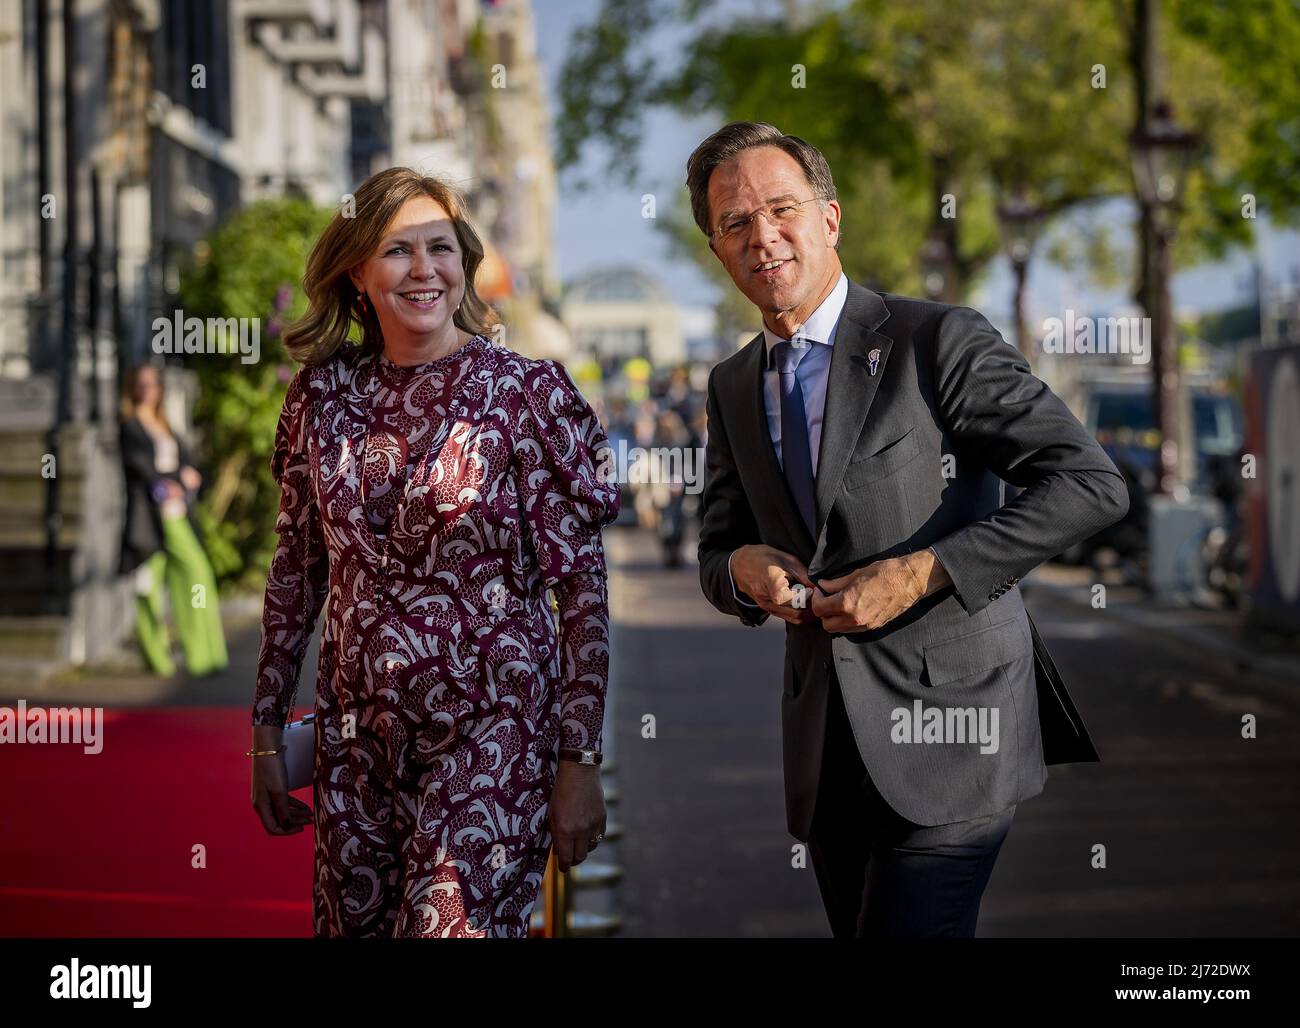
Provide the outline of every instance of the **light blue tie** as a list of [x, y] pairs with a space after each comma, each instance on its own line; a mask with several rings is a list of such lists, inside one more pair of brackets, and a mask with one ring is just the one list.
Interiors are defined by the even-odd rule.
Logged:
[[803, 394], [796, 372], [797, 365], [811, 347], [811, 343], [801, 338], [799, 347], [795, 347], [790, 340], [782, 340], [773, 346], [772, 357], [780, 376], [781, 394], [780, 412], [782, 465], [785, 477], [800, 512], [812, 535], [816, 538], [816, 516], [815, 483], [812, 467], [809, 434]]

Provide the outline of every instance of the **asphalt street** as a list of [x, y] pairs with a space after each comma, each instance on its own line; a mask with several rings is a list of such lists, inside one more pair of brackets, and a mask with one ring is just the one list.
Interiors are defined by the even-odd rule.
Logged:
[[[1300, 928], [1300, 678], [1272, 669], [1251, 672], [1229, 655], [1153, 629], [1122, 605], [1093, 610], [1085, 585], [1077, 597], [1030, 582], [1024, 591], [1027, 603], [1099, 748], [1102, 764], [1053, 766], [1044, 793], [1020, 805], [983, 901], [979, 935], [990, 937], [1294, 936]], [[611, 713], [619, 751], [619, 819], [625, 831], [621, 900], [627, 936], [827, 936], [828, 932], [811, 867], [795, 869], [784, 819], [779, 712], [784, 625], [774, 619], [755, 630], [713, 610], [699, 590], [696, 565], [671, 571], [660, 567], [652, 539], [633, 528], [608, 532], [615, 628]], [[1258, 738], [1243, 740], [1240, 721], [1247, 712], [1257, 717]], [[1105, 846], [1106, 868], [1093, 868], [1093, 846]], [[653, 714], [653, 739], [643, 727]]]
[[[1251, 664], [1251, 656], [1196, 614], [1148, 610], [1138, 600], [1093, 610], [1086, 582], [1072, 587], [1049, 573], [1027, 579], [1024, 596], [1103, 757], [1102, 764], [1053, 766], [1044, 793], [1020, 805], [986, 893], [978, 934], [986, 937], [1294, 936], [1300, 930], [1300, 685], [1295, 659]], [[695, 563], [671, 571], [661, 566], [652, 536], [633, 527], [607, 530], [613, 624], [612, 671], [606, 730], [611, 822], [622, 829], [599, 856], [621, 873], [613, 894], [579, 896], [579, 906], [619, 913], [625, 937], [824, 937], [829, 935], [811, 867], [792, 867], [794, 841], [785, 828], [779, 715], [784, 627], [774, 619], [755, 630], [715, 611], [701, 595]], [[258, 642], [255, 602], [228, 605], [231, 666], [223, 675], [199, 680], [151, 678], [135, 664], [83, 669], [47, 683], [3, 690], [34, 703], [88, 703], [116, 707], [251, 706]], [[304, 666], [298, 704], [311, 705], [315, 646]], [[1242, 739], [1241, 718], [1256, 715], [1258, 738]], [[1105, 846], [1106, 868], [1093, 868], [1093, 847]]]

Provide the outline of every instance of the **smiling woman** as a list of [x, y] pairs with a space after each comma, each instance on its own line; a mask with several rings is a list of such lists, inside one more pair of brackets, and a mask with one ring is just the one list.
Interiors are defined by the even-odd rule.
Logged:
[[[291, 381], [277, 431], [271, 469], [282, 490], [275, 552], [267, 583], [253, 722], [253, 804], [267, 833], [280, 835], [315, 826], [314, 931], [331, 936], [524, 936], [552, 847], [561, 872], [582, 861], [603, 837], [606, 820], [598, 770], [608, 663], [608, 618], [601, 528], [618, 515], [618, 488], [597, 468], [607, 439], [594, 413], [560, 364], [521, 357], [484, 336], [496, 318], [472, 287], [484, 250], [454, 189], [408, 169], [389, 169], [357, 187], [355, 217], [336, 216], [312, 251], [305, 282], [312, 306], [285, 335], [290, 351], [306, 364]], [[294, 700], [302, 659], [322, 607], [325, 615], [316, 692], [314, 809], [288, 795], [282, 733]], [[558, 635], [546, 592], [554, 590], [561, 613]], [[347, 341], [352, 324], [361, 326], [360, 345]]]
[[448, 354], [474, 334], [487, 334], [499, 319], [479, 296], [473, 283], [486, 252], [458, 192], [445, 183], [407, 168], [390, 168], [373, 176], [355, 190], [353, 209], [336, 214], [312, 250], [303, 284], [311, 304], [305, 317], [285, 331], [285, 345], [292, 357], [307, 365], [325, 361], [347, 340], [353, 323], [360, 325], [363, 348], [386, 351], [399, 363], [416, 363]]

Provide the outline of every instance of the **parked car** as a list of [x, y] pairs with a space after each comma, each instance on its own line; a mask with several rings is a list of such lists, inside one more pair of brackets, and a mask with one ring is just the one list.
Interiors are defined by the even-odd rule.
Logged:
[[[1112, 457], [1122, 455], [1126, 463], [1150, 476], [1147, 487], [1155, 488], [1160, 441], [1155, 419], [1151, 388], [1145, 383], [1108, 383], [1093, 384], [1086, 389], [1085, 424]], [[1196, 457], [1194, 492], [1212, 493], [1216, 478], [1215, 460], [1239, 454], [1244, 436], [1243, 419], [1239, 403], [1231, 394], [1206, 387], [1194, 387], [1190, 396]]]
[[[1061, 558], [1069, 563], [1097, 563], [1104, 552], [1107, 561], [1141, 565], [1147, 551], [1149, 498], [1158, 486], [1160, 433], [1157, 429], [1151, 388], [1147, 382], [1094, 382], [1085, 387], [1084, 422], [1124, 477], [1129, 490], [1129, 511], [1123, 519], [1068, 550]], [[1196, 494], [1215, 495], [1220, 484], [1224, 463], [1238, 459], [1245, 438], [1240, 403], [1230, 394], [1211, 385], [1189, 387], [1195, 446], [1195, 477], [1190, 486]]]

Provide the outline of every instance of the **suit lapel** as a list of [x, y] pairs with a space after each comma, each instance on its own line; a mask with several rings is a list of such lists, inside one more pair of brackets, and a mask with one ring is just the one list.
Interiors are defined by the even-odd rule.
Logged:
[[764, 336], [761, 332], [748, 346], [745, 359], [738, 371], [736, 402], [739, 414], [736, 422], [740, 430], [732, 432], [733, 456], [738, 467], [754, 468], [759, 476], [759, 495], [773, 496], [781, 517], [792, 539], [797, 541], [799, 552], [807, 553], [813, 550], [813, 540], [799, 511], [777, 459], [768, 428], [764, 396], [764, 375], [767, 354]]
[[889, 315], [886, 305], [878, 294], [850, 281], [845, 306], [836, 332], [828, 378], [815, 486], [817, 513], [817, 548], [809, 565], [810, 573], [817, 574], [825, 543], [823, 531], [854, 448], [862, 432], [872, 403], [884, 374], [892, 343], [891, 338], [875, 330]]
[[[817, 540], [813, 538], [803, 520], [778, 462], [768, 429], [763, 386], [767, 353], [762, 332], [746, 348], [745, 358], [735, 379], [733, 453], [737, 466], [756, 469], [759, 494], [774, 497], [777, 508], [791, 538], [797, 542], [796, 555], [814, 553], [807, 566], [815, 575], [824, 547], [823, 530], [856, 442], [861, 434], [887, 362], [893, 340], [876, 330], [890, 315], [881, 296], [851, 281], [835, 339], [829, 371], [815, 486], [817, 510]], [[878, 349], [874, 375], [871, 371], [871, 354]]]

